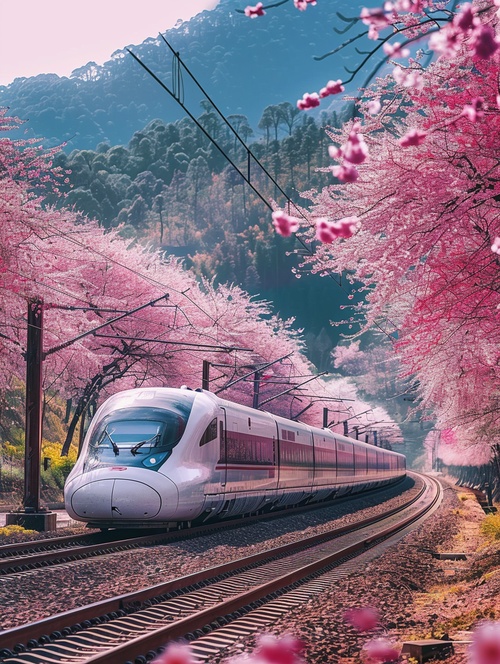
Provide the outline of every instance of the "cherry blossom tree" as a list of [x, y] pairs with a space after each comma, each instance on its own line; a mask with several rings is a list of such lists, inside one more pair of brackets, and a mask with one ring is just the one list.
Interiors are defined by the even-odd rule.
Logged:
[[[314, 254], [302, 264], [319, 273], [348, 273], [352, 282], [362, 282], [366, 302], [355, 311], [363, 315], [362, 330], [376, 326], [390, 338], [407, 374], [416, 378], [422, 408], [433, 412], [438, 430], [453, 430], [459, 444], [448, 446], [463, 461], [463, 447], [474, 444], [488, 453], [498, 435], [500, 300], [499, 292], [500, 198], [498, 147], [499, 125], [499, 71], [498, 4], [481, 0], [452, 11], [445, 10], [446, 4], [400, 1], [386, 4], [384, 9], [364, 11], [361, 18], [369, 27], [368, 35], [390, 58], [409, 57], [405, 45], [431, 33], [430, 46], [439, 57], [426, 68], [422, 65], [423, 52], [408, 59], [406, 64], [392, 64], [392, 73], [363, 92], [357, 107], [358, 117], [339, 130], [330, 130], [333, 184], [323, 190], [304, 193], [312, 204], [311, 210], [301, 209], [303, 238]], [[295, 220], [281, 226], [293, 234]], [[392, 41], [397, 37], [406, 39], [404, 43]]]
[[[25, 371], [26, 320], [27, 300], [43, 299], [44, 315], [44, 389], [73, 399], [77, 406], [70, 422], [65, 451], [79, 420], [92, 401], [117, 390], [144, 385], [200, 386], [202, 359], [212, 366], [210, 388], [223, 396], [252, 406], [257, 372], [259, 376], [260, 400], [273, 411], [292, 419], [303, 412], [305, 421], [322, 425], [322, 394], [327, 394], [330, 386], [319, 384], [301, 351], [301, 340], [291, 323], [273, 316], [267, 303], [254, 300], [236, 286], [215, 287], [210, 281], [199, 281], [176, 260], [168, 260], [146, 247], [128, 244], [117, 229], [107, 232], [72, 211], [47, 204], [46, 193], [57, 194], [57, 184], [66, 174], [51, 168], [52, 153], [44, 153], [35, 145], [4, 139], [0, 143], [0, 245], [2, 249], [0, 320], [1, 391], [9, 388], [12, 379], [23, 380]], [[2, 113], [3, 127], [8, 129], [16, 122]]]

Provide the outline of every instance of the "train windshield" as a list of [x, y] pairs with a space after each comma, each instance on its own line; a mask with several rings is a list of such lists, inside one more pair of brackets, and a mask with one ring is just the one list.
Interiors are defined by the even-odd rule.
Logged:
[[159, 408], [133, 408], [117, 410], [104, 418], [93, 431], [89, 444], [84, 471], [106, 466], [134, 466], [157, 470], [170, 455], [173, 449], [182, 438], [190, 412], [192, 403], [174, 403], [169, 409]]

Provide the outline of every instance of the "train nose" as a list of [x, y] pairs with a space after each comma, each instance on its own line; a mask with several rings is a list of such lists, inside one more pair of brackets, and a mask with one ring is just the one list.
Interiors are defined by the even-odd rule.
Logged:
[[139, 481], [120, 479], [106, 479], [89, 482], [77, 489], [72, 496], [71, 505], [76, 515], [83, 518], [124, 520], [137, 519], [151, 519], [159, 513], [162, 503], [159, 493], [153, 488]]

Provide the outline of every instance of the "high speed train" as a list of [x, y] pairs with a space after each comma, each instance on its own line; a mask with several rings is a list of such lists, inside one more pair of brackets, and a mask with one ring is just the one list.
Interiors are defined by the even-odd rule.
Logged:
[[129, 390], [113, 395], [99, 408], [90, 425], [78, 461], [69, 475], [65, 487], [65, 506], [71, 517], [102, 529], [112, 528], [164, 527], [183, 522], [189, 523], [279, 509], [288, 506], [320, 501], [393, 481], [405, 475], [405, 456], [337, 434], [224, 400], [207, 391], [169, 388], [146, 388]]

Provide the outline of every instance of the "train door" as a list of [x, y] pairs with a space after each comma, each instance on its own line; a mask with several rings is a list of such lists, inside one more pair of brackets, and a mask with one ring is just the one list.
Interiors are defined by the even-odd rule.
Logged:
[[225, 493], [227, 481], [228, 448], [227, 439], [227, 413], [225, 408], [221, 407], [221, 415], [219, 421], [220, 456], [219, 467], [220, 465], [220, 473], [221, 491]]

